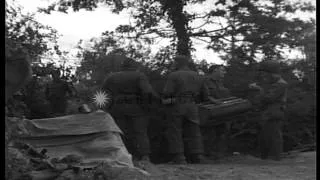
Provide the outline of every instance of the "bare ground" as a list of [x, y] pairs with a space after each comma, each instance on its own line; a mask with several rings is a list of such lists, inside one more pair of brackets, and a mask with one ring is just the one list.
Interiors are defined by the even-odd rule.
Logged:
[[[258, 180], [316, 180], [316, 151], [310, 152], [298, 153], [287, 156], [280, 161], [264, 160], [248, 155], [238, 155], [223, 159], [219, 161], [214, 161], [209, 164], [193, 164], [181, 165], [161, 164], [153, 165], [149, 163], [138, 163], [137, 166], [149, 172], [148, 176], [144, 171], [138, 170], [122, 168], [101, 168], [105, 178], [101, 179], [120, 180]], [[100, 178], [93, 177], [99, 172], [96, 170], [81, 173], [77, 176], [70, 170], [64, 172], [61, 176], [66, 177], [71, 180], [95, 180]], [[18, 170], [25, 166], [26, 164], [16, 162], [12, 164], [16, 166]], [[41, 171], [41, 179], [45, 179], [45, 175], [51, 175], [50, 173]]]
[[280, 161], [264, 160], [250, 156], [244, 156], [240, 155], [211, 164], [197, 164], [179, 165], [159, 164], [152, 168], [149, 165], [149, 172], [155, 172], [152, 174], [158, 174], [146, 179], [181, 180], [202, 180], [206, 179], [223, 180], [295, 180], [312, 180], [316, 179], [316, 152], [305, 152], [286, 157]]

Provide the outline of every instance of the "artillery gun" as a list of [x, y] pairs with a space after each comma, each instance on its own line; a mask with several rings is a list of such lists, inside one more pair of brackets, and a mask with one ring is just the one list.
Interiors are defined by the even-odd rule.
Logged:
[[217, 104], [211, 102], [207, 102], [200, 104], [199, 103], [200, 124], [202, 126], [215, 125], [220, 124], [233, 119], [232, 117], [238, 116], [243, 114], [251, 110], [252, 105], [250, 101], [248, 100], [236, 97], [230, 97], [221, 99], [218, 100], [223, 103]]

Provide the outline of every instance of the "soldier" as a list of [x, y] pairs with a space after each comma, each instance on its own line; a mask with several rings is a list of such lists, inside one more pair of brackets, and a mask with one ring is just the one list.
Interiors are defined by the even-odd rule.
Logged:
[[159, 96], [153, 89], [144, 73], [137, 71], [137, 62], [130, 58], [126, 58], [122, 65], [122, 71], [113, 73], [106, 78], [102, 86], [102, 89], [112, 96], [112, 104], [110, 107], [110, 113], [115, 119], [120, 128], [124, 132], [125, 136], [124, 141], [129, 151], [134, 157], [134, 159], [144, 161], [150, 161], [149, 157], [150, 151], [148, 135], [147, 133], [149, 121], [145, 114], [144, 107], [145, 107], [143, 103], [149, 103], [153, 101], [148, 102], [144, 101], [146, 97], [151, 98], [148, 100], [156, 100], [160, 102]]
[[67, 104], [67, 94], [71, 95], [71, 97], [74, 93], [68, 83], [60, 78], [60, 72], [59, 70], [55, 70], [51, 73], [53, 80], [50, 84], [47, 85], [46, 92], [46, 96], [47, 98], [50, 103], [52, 112], [55, 116], [60, 115], [65, 115]]
[[[219, 99], [230, 97], [230, 93], [228, 89], [224, 87], [223, 83], [223, 79], [226, 73], [225, 68], [223, 65], [212, 65], [209, 69], [209, 75], [206, 77], [205, 82], [208, 88], [209, 92], [209, 97], [210, 101], [216, 104], [220, 104], [221, 102]], [[228, 140], [227, 140], [230, 130], [231, 122], [227, 121], [227, 122], [218, 125], [214, 127], [214, 132], [216, 137], [215, 141], [215, 145], [217, 149], [218, 152], [225, 153], [227, 149], [228, 144], [227, 146]]]
[[206, 77], [205, 82], [208, 88], [209, 92], [209, 96], [210, 96], [212, 101], [215, 101], [219, 102], [217, 99], [225, 98], [230, 96], [230, 93], [228, 89], [224, 87], [223, 83], [223, 79], [226, 72], [224, 66], [222, 65], [212, 65], [209, 69], [209, 75]]
[[282, 152], [283, 140], [281, 128], [281, 124], [285, 119], [285, 114], [287, 95], [287, 91], [288, 85], [286, 81], [281, 77], [280, 72], [280, 66], [278, 62], [274, 60], [270, 60], [268, 61], [263, 61], [259, 66], [259, 74], [258, 78], [259, 82], [255, 83], [249, 85], [249, 88], [258, 90], [259, 92], [257, 96], [253, 99], [253, 105], [256, 105], [261, 112], [262, 110], [261, 119], [261, 130], [259, 140], [261, 155], [262, 159], [270, 158], [274, 160], [280, 160], [280, 155]]
[[199, 163], [203, 162], [203, 149], [202, 138], [199, 125], [199, 120], [198, 107], [196, 103], [197, 100], [203, 101], [207, 100], [208, 94], [208, 90], [204, 83], [204, 80], [194, 71], [193, 71], [188, 67], [189, 61], [188, 57], [178, 55], [175, 59], [175, 62], [177, 67], [177, 71], [170, 73], [167, 80], [163, 93], [165, 99], [164, 104], [169, 100], [173, 101], [171, 109], [170, 108], [172, 119], [170, 119], [167, 132], [169, 149], [169, 153], [173, 155], [172, 163], [185, 164], [186, 160], [184, 153], [188, 154], [191, 163]]

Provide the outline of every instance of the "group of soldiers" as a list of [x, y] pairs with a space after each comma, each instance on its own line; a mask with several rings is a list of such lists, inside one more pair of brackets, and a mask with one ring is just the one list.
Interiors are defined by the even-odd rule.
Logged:
[[[168, 152], [172, 155], [171, 162], [176, 164], [197, 163], [202, 163], [206, 162], [199, 122], [198, 103], [210, 101], [217, 104], [222, 103], [219, 99], [230, 96], [229, 90], [224, 87], [222, 80], [226, 72], [224, 66], [220, 65], [214, 65], [209, 68], [210, 74], [204, 78], [194, 71], [190, 69], [189, 65], [192, 60], [186, 56], [178, 55], [174, 58], [176, 70], [168, 75], [165, 86], [162, 92], [161, 97], [152, 87], [148, 79], [144, 73], [138, 71], [137, 63], [132, 58], [126, 58], [122, 65], [122, 70], [107, 76], [102, 86], [102, 89], [112, 95], [113, 104], [106, 109], [110, 112], [125, 135], [125, 143], [135, 160], [142, 161], [149, 161], [150, 149], [149, 139], [147, 134], [149, 121], [144, 108], [139, 99], [147, 97], [168, 106], [169, 123], [167, 128]], [[271, 158], [279, 161], [283, 143], [281, 131], [281, 123], [285, 117], [285, 109], [287, 84], [280, 75], [280, 68], [278, 63], [273, 60], [260, 63], [257, 82], [250, 84], [249, 89], [257, 92], [254, 101], [252, 101], [253, 106], [261, 110], [261, 130], [259, 138], [261, 153], [261, 158]]]
[[[183, 164], [187, 162], [194, 163], [201, 163], [205, 161], [201, 131], [199, 125], [199, 120], [198, 103], [209, 101], [217, 104], [221, 103], [219, 99], [230, 96], [230, 92], [224, 87], [222, 82], [225, 72], [224, 66], [220, 65], [215, 65], [209, 68], [210, 74], [204, 77], [189, 68], [191, 58], [179, 55], [174, 58], [176, 70], [168, 75], [165, 86], [162, 92], [161, 97], [152, 87], [148, 79], [144, 73], [138, 71], [138, 66], [135, 60], [128, 58], [123, 62], [121, 71], [108, 75], [101, 88], [112, 95], [112, 105], [107, 108], [125, 134], [125, 142], [129, 150], [135, 159], [149, 161], [150, 149], [150, 145], [147, 131], [149, 122], [146, 111], [143, 104], [137, 100], [147, 97], [168, 106], [169, 124], [167, 129], [168, 151], [172, 156], [172, 163]], [[259, 141], [261, 152], [261, 158], [271, 158], [279, 161], [283, 143], [281, 125], [285, 118], [286, 104], [288, 84], [280, 75], [280, 67], [278, 62], [274, 60], [267, 60], [260, 63], [256, 82], [248, 85], [249, 89], [256, 92], [252, 101], [253, 107], [261, 112]], [[21, 87], [31, 74], [30, 66], [22, 61], [15, 65], [15, 60], [6, 64], [6, 103], [11, 94]], [[55, 113], [59, 113], [64, 114], [66, 103], [66, 93], [72, 93], [65, 81], [61, 80], [59, 71], [55, 71], [52, 75], [53, 79], [52, 83], [48, 84], [47, 91], [47, 97]], [[16, 69], [23, 69], [16, 73]]]
[[[138, 96], [142, 97], [147, 96], [164, 104], [169, 107], [170, 122], [167, 131], [167, 137], [169, 145], [168, 152], [172, 154], [172, 163], [180, 164], [191, 163], [200, 163], [205, 162], [203, 147], [202, 137], [199, 125], [199, 115], [197, 103], [210, 100], [209, 101], [220, 104], [219, 99], [228, 96], [229, 92], [223, 85], [221, 81], [225, 73], [224, 66], [213, 66], [209, 69], [211, 74], [206, 78], [201, 77], [197, 72], [191, 70], [188, 66], [191, 60], [190, 58], [183, 56], [176, 56], [175, 59], [177, 70], [169, 74], [163, 92], [162, 96], [155, 92], [150, 84], [148, 79], [143, 73], [138, 71], [137, 64], [133, 59], [127, 58], [123, 64], [122, 71], [109, 75], [101, 87], [111, 94], [113, 99], [113, 105], [108, 109], [124, 133], [126, 137], [131, 137], [128, 141], [124, 140], [130, 152], [136, 160], [150, 161], [149, 157], [150, 153], [150, 145], [147, 132], [148, 128], [148, 119], [145, 115], [146, 113], [140, 101], [135, 102]], [[273, 60], [263, 61], [260, 65], [256, 82], [249, 85], [248, 88], [257, 92], [255, 97], [252, 101], [253, 106], [261, 112], [261, 117], [259, 120], [261, 127], [259, 138], [262, 159], [271, 158], [279, 161], [283, 143], [281, 124], [285, 119], [288, 83], [281, 77], [279, 64]], [[5, 70], [5, 102], [6, 104], [13, 94], [19, 90], [31, 77], [32, 72], [27, 57], [18, 57], [14, 59], [6, 59]], [[47, 96], [50, 101], [54, 111], [63, 114], [65, 110], [65, 95], [69, 90], [66, 83], [61, 81], [59, 71], [53, 74], [53, 81], [48, 87]], [[9, 141], [7, 122], [6, 120], [6, 148]], [[116, 101], [122, 99], [131, 99], [130, 103], [124, 103], [128, 101]], [[6, 159], [7, 157], [7, 147], [6, 149]], [[127, 144], [130, 143], [132, 148]]]

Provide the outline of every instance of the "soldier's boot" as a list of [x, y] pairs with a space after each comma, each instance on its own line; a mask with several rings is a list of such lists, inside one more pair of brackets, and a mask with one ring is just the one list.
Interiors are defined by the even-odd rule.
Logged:
[[209, 160], [205, 158], [202, 154], [192, 154], [190, 157], [190, 162], [193, 164], [209, 164], [210, 162]]
[[179, 153], [180, 154], [175, 154], [170, 163], [171, 164], [187, 164], [187, 163], [186, 159], [184, 155]]

